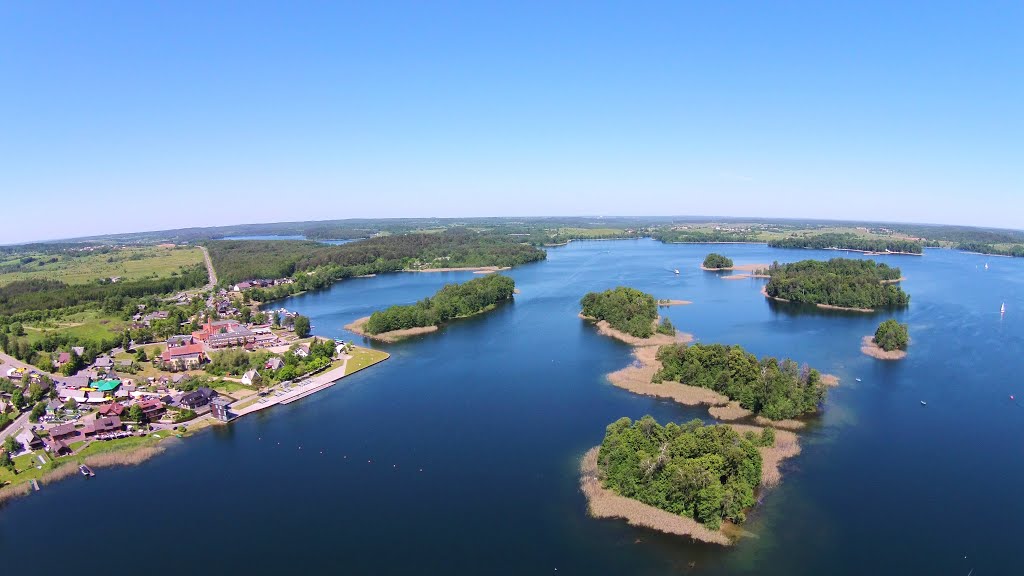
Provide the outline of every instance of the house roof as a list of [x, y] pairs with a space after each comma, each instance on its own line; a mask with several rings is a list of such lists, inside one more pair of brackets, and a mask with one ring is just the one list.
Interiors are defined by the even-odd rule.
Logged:
[[58, 356], [58, 362], [61, 363], [65, 363], [70, 361], [71, 357], [70, 353], [68, 352], [61, 352]]
[[49, 429], [50, 437], [55, 438], [66, 436], [72, 434], [76, 432], [74, 423], [68, 423], [53, 427]]
[[106, 404], [99, 406], [98, 410], [100, 415], [113, 415], [118, 416], [124, 412], [125, 406], [116, 402]]
[[120, 380], [107, 379], [105, 380], [100, 380], [92, 384], [91, 387], [95, 388], [99, 391], [103, 392], [107, 392], [112, 391], [116, 389], [120, 386], [121, 382]]
[[165, 359], [172, 359], [186, 356], [202, 354], [204, 350], [203, 344], [191, 344], [169, 348], [164, 353]]
[[255, 377], [259, 375], [258, 371], [254, 370], [250, 370], [246, 372], [245, 372], [243, 376], [243, 379], [248, 379], [250, 380]]

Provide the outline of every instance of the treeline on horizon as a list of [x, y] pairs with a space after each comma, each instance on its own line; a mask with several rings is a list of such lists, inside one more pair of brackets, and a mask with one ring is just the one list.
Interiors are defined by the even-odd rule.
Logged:
[[740, 231], [712, 230], [691, 230], [659, 229], [652, 232], [650, 236], [656, 240], [667, 243], [726, 243], [730, 242], [747, 243], [763, 242], [756, 233]]
[[[213, 241], [206, 243], [220, 282], [231, 284], [258, 278], [274, 279], [296, 275], [297, 283], [307, 276], [296, 273], [317, 270], [318, 279], [311, 278], [305, 282], [323, 283], [354, 276], [403, 270], [417, 263], [435, 264], [439, 267], [513, 266], [544, 259], [547, 253], [539, 249], [501, 236], [461, 230], [451, 230], [437, 233], [420, 233], [378, 237], [340, 245], [328, 245], [307, 241], [279, 240], [259, 241], [255, 240]], [[305, 284], [297, 289], [316, 287]]]
[[898, 286], [891, 283], [901, 278], [900, 269], [870, 260], [835, 258], [827, 261], [807, 260], [781, 265], [776, 262], [771, 265], [768, 271], [770, 278], [765, 290], [768, 296], [805, 304], [820, 304], [848, 308], [872, 309], [877, 308], [906, 307], [909, 303], [910, 297]]
[[364, 328], [370, 335], [417, 327], [437, 326], [456, 318], [469, 316], [486, 310], [503, 301], [510, 299], [514, 295], [515, 284], [512, 278], [498, 274], [490, 274], [459, 284], [447, 284], [432, 296], [411, 305], [395, 305], [371, 315]]
[[581, 299], [582, 315], [595, 319], [607, 321], [613, 328], [639, 338], [648, 338], [655, 333], [655, 321], [658, 316], [656, 299], [651, 295], [629, 287], [620, 286], [603, 292], [589, 292]]
[[94, 305], [112, 309], [121, 308], [120, 302], [125, 300], [170, 293], [198, 287], [206, 284], [208, 277], [205, 265], [195, 265], [184, 270], [179, 274], [164, 278], [78, 285], [70, 286], [60, 281], [45, 279], [32, 279], [16, 281], [0, 288], [0, 315], [14, 315], [29, 311], [42, 311], [73, 307], [81, 305]]
[[778, 248], [827, 249], [844, 249], [871, 252], [899, 252], [917, 254], [923, 253], [923, 246], [921, 242], [912, 240], [897, 238], [869, 238], [850, 233], [823, 233], [803, 236], [793, 236], [769, 241], [768, 246]]
[[973, 252], [983, 254], [1018, 257], [1024, 257], [1024, 244], [1015, 244], [1007, 246], [998, 246], [986, 243], [968, 242], [964, 242], [957, 246], [958, 249], [966, 252]]
[[743, 408], [773, 420], [788, 419], [815, 413], [824, 399], [826, 391], [819, 372], [805, 365], [801, 367], [790, 359], [779, 360], [773, 357], [758, 358], [737, 345], [731, 346], [718, 344], [704, 345], [699, 343], [690, 345], [680, 344], [662, 346], [656, 355], [663, 367], [651, 378], [654, 383], [669, 381], [710, 389], [740, 403]]
[[649, 415], [635, 422], [623, 417], [608, 426], [598, 453], [598, 465], [604, 487], [624, 496], [675, 514], [691, 518], [713, 530], [719, 529], [724, 518], [738, 524], [745, 522], [745, 510], [755, 504], [755, 490], [762, 482], [762, 458], [757, 446], [774, 446], [775, 431], [767, 427], [761, 435], [750, 433], [741, 435], [727, 425], [706, 425], [696, 419], [681, 425], [671, 422], [663, 427]]

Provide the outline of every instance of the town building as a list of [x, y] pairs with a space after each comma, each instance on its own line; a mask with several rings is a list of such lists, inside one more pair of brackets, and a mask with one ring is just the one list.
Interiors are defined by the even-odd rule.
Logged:
[[199, 343], [176, 346], [172, 346], [168, 345], [167, 349], [161, 354], [161, 361], [164, 369], [169, 370], [183, 370], [194, 369], [206, 361], [205, 350], [203, 344]]
[[201, 387], [201, 388], [183, 395], [179, 401], [179, 405], [188, 409], [195, 410], [210, 403], [217, 395], [217, 392], [207, 387]]
[[242, 383], [248, 386], [257, 385], [262, 382], [262, 376], [255, 370], [249, 370], [243, 374], [242, 379], [241, 378]]
[[230, 400], [221, 396], [218, 396], [210, 401], [211, 415], [216, 419], [223, 422], [227, 422], [231, 420], [232, 416], [229, 410]]

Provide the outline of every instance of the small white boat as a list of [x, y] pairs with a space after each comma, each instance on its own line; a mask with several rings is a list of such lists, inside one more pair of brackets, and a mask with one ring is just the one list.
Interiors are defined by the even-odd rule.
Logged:
[[1005, 309], [1005, 304], [1004, 302], [1001, 306], [1000, 312], [1001, 314], [1005, 314], [1006, 308]]
[[858, 382], [862, 382], [862, 379], [860, 378], [855, 378], [855, 381]]
[[987, 262], [986, 262], [984, 266], [984, 269], [987, 270], [989, 269], [989, 266]]
[[920, 401], [921, 405], [927, 405], [927, 402], [923, 400]]
[[680, 273], [679, 269], [675, 269], [674, 272], [677, 275], [681, 274]]

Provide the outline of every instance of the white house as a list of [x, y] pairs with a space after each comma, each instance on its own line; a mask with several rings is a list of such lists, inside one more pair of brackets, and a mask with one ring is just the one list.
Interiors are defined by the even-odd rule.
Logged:
[[251, 385], [258, 384], [263, 380], [259, 373], [255, 370], [249, 370], [243, 375], [241, 380], [243, 384], [247, 385]]

